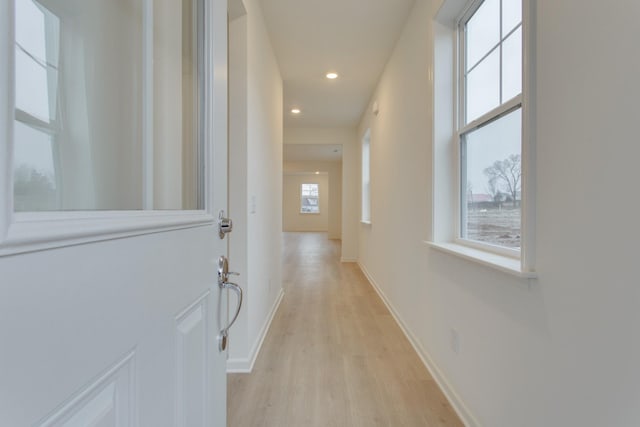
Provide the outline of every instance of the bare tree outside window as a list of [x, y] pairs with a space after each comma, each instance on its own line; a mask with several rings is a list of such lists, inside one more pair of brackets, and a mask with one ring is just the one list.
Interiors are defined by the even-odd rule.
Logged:
[[494, 189], [496, 195], [501, 195], [503, 192], [507, 194], [515, 208], [518, 203], [521, 190], [521, 156], [518, 154], [513, 154], [501, 161], [495, 161], [493, 165], [485, 169], [484, 174], [489, 178], [489, 187]]

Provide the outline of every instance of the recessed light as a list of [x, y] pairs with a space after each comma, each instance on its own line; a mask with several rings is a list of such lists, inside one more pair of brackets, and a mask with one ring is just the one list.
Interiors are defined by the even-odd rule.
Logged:
[[318, 175], [321, 173], [318, 171], [316, 171], [315, 174]]
[[300, 114], [301, 112], [302, 111], [298, 108], [293, 108], [291, 111], [292, 114]]
[[326, 74], [326, 77], [329, 79], [333, 79], [331, 80], [338, 78], [338, 74], [334, 72], [330, 72]]

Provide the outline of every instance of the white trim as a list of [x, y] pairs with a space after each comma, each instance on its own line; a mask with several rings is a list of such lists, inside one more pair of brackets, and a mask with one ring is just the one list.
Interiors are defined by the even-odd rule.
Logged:
[[526, 271], [522, 269], [520, 259], [513, 258], [484, 250], [453, 243], [437, 243], [427, 241], [423, 242], [430, 247], [443, 252], [457, 256], [503, 272], [521, 278], [530, 279], [534, 279], [538, 277], [536, 272], [532, 271]]
[[522, 94], [518, 94], [518, 95], [485, 113], [468, 124], [461, 127], [458, 131], [458, 136], [463, 135], [475, 130], [479, 129], [492, 123], [511, 112], [516, 110], [522, 106]]
[[68, 246], [115, 239], [172, 230], [213, 224], [216, 220], [212, 215], [202, 211], [178, 211], [174, 212], [152, 211], [144, 211], [126, 212], [120, 211], [82, 212], [58, 212], [46, 214], [15, 214], [16, 220], [7, 228], [6, 238], [0, 242], [0, 257], [10, 255]]
[[0, 28], [3, 28], [4, 37], [0, 33], [0, 58], [7, 58], [4, 66], [0, 67], [0, 243], [6, 238], [13, 213], [13, 190], [13, 170], [12, 166], [13, 150], [13, 107], [15, 103], [15, 91], [13, 83], [14, 77], [14, 51], [13, 42], [15, 38], [14, 31], [14, 2], [10, 0], [0, 0]]
[[363, 225], [370, 226], [372, 225], [372, 222], [369, 220], [362, 220], [359, 222]]
[[391, 303], [377, 283], [362, 264], [358, 263], [359, 267], [373, 288], [379, 296], [410, 343], [433, 378], [434, 379], [452, 407], [466, 427], [480, 427], [481, 425], [468, 408], [464, 402], [447, 379], [444, 374], [438, 367], [433, 359], [410, 330], [400, 316], [398, 312]]
[[154, 89], [154, 6], [152, 0], [144, 0], [143, 7], [143, 37], [142, 74], [143, 81], [142, 88], [142, 194], [143, 199], [142, 204], [144, 210], [152, 210], [154, 201]]
[[227, 359], [227, 373], [251, 373], [253, 369], [258, 356], [261, 350], [263, 343], [270, 328], [274, 317], [277, 312], [284, 295], [284, 290], [281, 288], [278, 296], [270, 311], [269, 315], [258, 336], [258, 338], [254, 344], [247, 358]]
[[526, 271], [535, 270], [536, 260], [535, 252], [536, 244], [535, 240], [536, 208], [536, 139], [535, 131], [536, 112], [536, 100], [535, 96], [536, 80], [535, 66], [536, 60], [535, 40], [536, 28], [535, 18], [536, 14], [536, 0], [522, 0], [522, 38], [523, 46], [522, 55], [523, 59], [522, 96], [523, 100], [522, 111], [522, 166], [521, 202], [522, 240], [521, 255], [522, 269]]
[[346, 258], [342, 257], [340, 261], [342, 263], [357, 263], [359, 262], [357, 258]]

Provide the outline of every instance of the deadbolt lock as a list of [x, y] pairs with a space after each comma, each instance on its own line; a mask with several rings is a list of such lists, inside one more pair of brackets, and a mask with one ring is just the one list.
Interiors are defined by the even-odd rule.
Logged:
[[225, 235], [231, 232], [233, 228], [233, 224], [230, 218], [225, 217], [225, 210], [220, 210], [218, 218], [218, 227], [219, 235], [220, 239], [224, 239]]

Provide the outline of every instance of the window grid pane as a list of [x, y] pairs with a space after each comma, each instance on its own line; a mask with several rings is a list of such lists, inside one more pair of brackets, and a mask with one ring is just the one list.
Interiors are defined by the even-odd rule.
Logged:
[[300, 213], [319, 213], [319, 184], [301, 184], [301, 206]]
[[520, 249], [521, 220], [521, 107], [484, 126], [467, 133], [461, 137], [461, 186], [460, 190], [462, 206], [461, 225], [461, 238], [516, 249]]
[[464, 95], [463, 122], [467, 124], [521, 93], [522, 79], [522, 55], [521, 0], [484, 0], [478, 8], [464, 24], [462, 30], [464, 38]]

